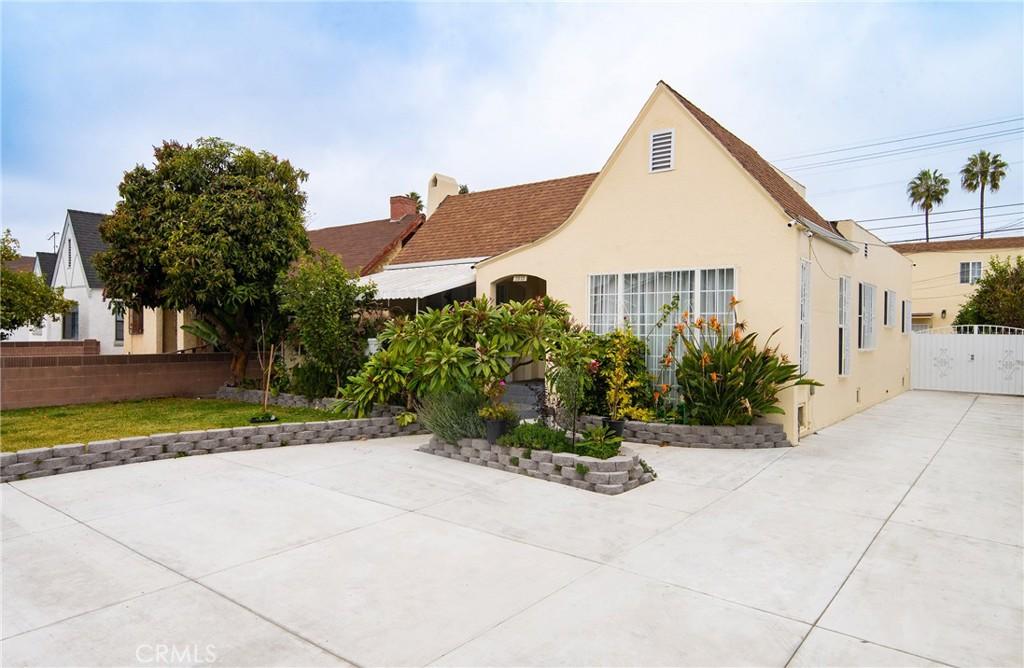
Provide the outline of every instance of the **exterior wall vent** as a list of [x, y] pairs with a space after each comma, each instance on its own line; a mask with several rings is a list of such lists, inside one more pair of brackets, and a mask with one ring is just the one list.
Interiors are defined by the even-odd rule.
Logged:
[[649, 167], [651, 173], [664, 171], [668, 171], [674, 169], [674, 129], [653, 131], [650, 136], [650, 162]]

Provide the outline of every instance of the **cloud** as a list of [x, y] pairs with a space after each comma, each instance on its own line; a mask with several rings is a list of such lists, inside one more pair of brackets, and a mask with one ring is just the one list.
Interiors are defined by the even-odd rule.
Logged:
[[[3, 218], [29, 249], [46, 249], [45, 235], [62, 221], [64, 208], [111, 209], [122, 171], [151, 157], [151, 146], [168, 137], [186, 141], [210, 134], [276, 152], [308, 171], [310, 227], [371, 220], [386, 214], [389, 194], [424, 189], [431, 172], [449, 173], [476, 190], [600, 169], [657, 81], [663, 78], [769, 157], [1011, 116], [1024, 106], [1021, 59], [1006, 56], [1021, 53], [1021, 6], [847, 5], [450, 5], [253, 5], [3, 5]], [[908, 212], [902, 185], [930, 155], [840, 171], [814, 170], [796, 173], [826, 217], [865, 217]], [[1004, 202], [1023, 201], [1020, 178], [1014, 178], [997, 197]], [[934, 158], [947, 173], [955, 171], [967, 148]], [[1020, 139], [993, 146], [1012, 161], [1021, 161]], [[974, 197], [956, 193], [949, 200], [970, 206]]]

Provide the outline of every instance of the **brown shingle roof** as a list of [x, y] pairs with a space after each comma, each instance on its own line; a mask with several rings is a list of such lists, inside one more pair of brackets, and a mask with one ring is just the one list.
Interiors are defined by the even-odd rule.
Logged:
[[691, 114], [711, 133], [784, 210], [789, 216], [799, 216], [831, 233], [839, 234], [835, 226], [824, 218], [762, 157], [754, 149], [734, 135], [666, 83], [661, 81], [668, 88]]
[[597, 175], [593, 173], [447, 197], [394, 260], [394, 264], [400, 264], [475, 257], [490, 257], [534, 241], [550, 232], [563, 223], [575, 208]]
[[423, 220], [423, 216], [418, 214], [404, 217], [395, 223], [388, 219], [310, 230], [306, 231], [313, 249], [322, 249], [339, 256], [348, 271], [361, 274], [372, 273], [391, 251], [416, 230]]
[[12, 271], [21, 272], [30, 272], [34, 271], [35, 261], [35, 257], [31, 256], [19, 256], [19, 257], [11, 261], [6, 264], [7, 268]]
[[1001, 249], [1016, 248], [1024, 248], [1024, 235], [1014, 237], [1005, 237], [982, 239], [974, 239], [939, 241], [896, 244], [890, 244], [891, 248], [903, 254], [927, 252], [937, 252], [967, 250]]

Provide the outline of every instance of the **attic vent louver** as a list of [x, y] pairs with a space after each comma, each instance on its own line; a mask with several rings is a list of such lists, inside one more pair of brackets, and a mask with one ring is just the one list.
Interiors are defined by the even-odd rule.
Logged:
[[671, 129], [667, 130], [661, 130], [652, 132], [650, 136], [650, 172], [668, 171], [674, 168], [674, 130]]

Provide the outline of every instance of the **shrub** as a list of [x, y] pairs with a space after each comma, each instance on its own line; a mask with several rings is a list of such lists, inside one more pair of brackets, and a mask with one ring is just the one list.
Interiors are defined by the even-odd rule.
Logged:
[[778, 355], [777, 346], [757, 347], [757, 333], [743, 334], [744, 324], [739, 322], [729, 335], [714, 316], [706, 322], [700, 318], [691, 323], [685, 316], [683, 321], [676, 325], [664, 364], [672, 364], [671, 355], [678, 341], [683, 347], [683, 353], [678, 362], [677, 377], [679, 400], [687, 423], [707, 425], [748, 425], [757, 417], [768, 413], [781, 414], [785, 411], [776, 405], [778, 393], [795, 385], [822, 385], [800, 374], [798, 365], [790, 363], [785, 355]]
[[579, 332], [579, 327], [572, 324], [565, 304], [546, 298], [496, 305], [483, 298], [474, 301], [451, 304], [439, 309], [430, 309], [412, 319], [397, 318], [389, 322], [379, 336], [381, 348], [357, 374], [349, 376], [338, 409], [364, 416], [377, 403], [383, 403], [397, 395], [405, 395], [407, 405], [428, 394], [471, 387], [498, 403], [500, 381], [517, 368], [547, 357], [553, 341], [568, 332]]
[[337, 391], [336, 377], [333, 373], [307, 361], [303, 361], [292, 368], [288, 378], [287, 385], [292, 393], [298, 394], [310, 399], [315, 399], [334, 396]]
[[621, 329], [595, 337], [594, 353], [599, 365], [599, 373], [594, 377], [592, 385], [586, 393], [582, 408], [583, 412], [594, 415], [610, 416], [612, 412], [608, 402], [613, 380], [613, 369], [619, 368], [620, 388], [616, 391], [629, 404], [623, 406], [621, 419], [641, 419], [630, 414], [630, 408], [648, 408], [652, 406], [651, 375], [648, 370], [646, 361], [647, 345], [629, 329]]
[[510, 423], [518, 423], [518, 415], [514, 409], [505, 404], [489, 405], [483, 407], [478, 410], [478, 415], [485, 420], [498, 420]]
[[1024, 324], [1024, 258], [1018, 256], [1013, 263], [1008, 256], [1004, 261], [994, 256], [973, 292], [961, 308], [954, 321], [953, 325], [987, 324], [1023, 328]]
[[540, 450], [549, 450], [555, 452], [564, 452], [571, 449], [571, 445], [565, 433], [559, 430], [551, 428], [539, 423], [522, 423], [500, 437], [497, 442], [503, 446], [535, 449]]
[[478, 413], [484, 402], [483, 396], [471, 390], [463, 389], [459, 390], [431, 393], [421, 398], [417, 413], [418, 419], [430, 431], [447, 442], [454, 443], [463, 438], [481, 438], [485, 432], [484, 423]]
[[585, 431], [581, 440], [577, 445], [576, 454], [602, 459], [606, 459], [618, 455], [623, 438], [615, 435], [611, 429], [600, 426], [595, 426]]

